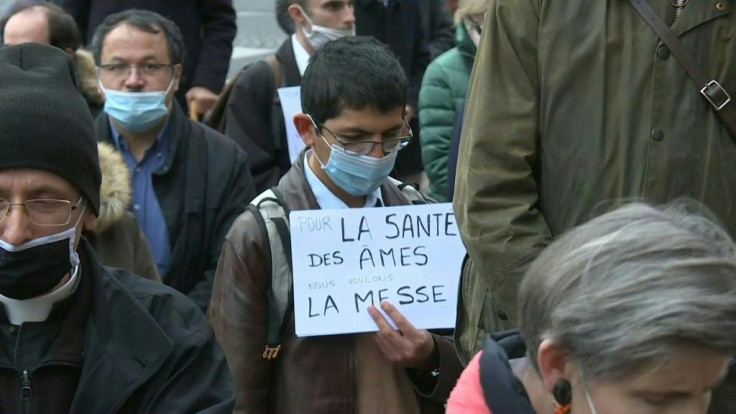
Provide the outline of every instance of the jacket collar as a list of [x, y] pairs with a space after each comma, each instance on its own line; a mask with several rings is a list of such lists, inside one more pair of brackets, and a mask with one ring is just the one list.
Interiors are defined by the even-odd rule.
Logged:
[[[84, 272], [82, 276], [90, 279], [92, 283], [91, 309], [85, 336], [84, 355], [84, 362], [77, 393], [70, 412], [85, 412], [108, 413], [117, 412], [130, 395], [151, 377], [164, 363], [173, 351], [173, 343], [154, 319], [123, 285], [119, 280], [111, 276], [100, 264], [90, 244], [83, 239], [79, 246]], [[104, 383], [102, 395], [100, 384]]]
[[302, 77], [299, 71], [294, 54], [292, 40], [290, 35], [281, 45], [276, 52], [275, 55], [277, 59], [282, 65], [282, 80], [286, 82], [284, 86], [296, 86], [301, 84]]
[[477, 48], [472, 39], [463, 21], [461, 21], [456, 28], [456, 37], [455, 35], [458, 50], [461, 54], [470, 58], [474, 60]]
[[[320, 208], [312, 191], [307, 181], [305, 173], [304, 156], [306, 149], [299, 156], [287, 173], [280, 180], [278, 186], [282, 193], [290, 210], [315, 210]], [[381, 192], [385, 206], [409, 205], [409, 203], [395, 184], [387, 178], [381, 186]]]

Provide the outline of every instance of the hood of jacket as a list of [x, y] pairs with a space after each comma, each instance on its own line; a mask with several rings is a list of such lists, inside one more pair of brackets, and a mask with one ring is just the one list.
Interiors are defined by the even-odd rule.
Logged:
[[99, 89], [94, 59], [91, 52], [83, 49], [78, 49], [75, 53], [75, 59], [80, 91], [90, 107], [101, 106], [104, 104], [104, 99]]
[[112, 225], [122, 219], [130, 204], [132, 199], [132, 192], [130, 172], [121, 154], [111, 144], [103, 142], [98, 142], [98, 148], [100, 167], [102, 174], [102, 178], [100, 196], [100, 212], [94, 232], [98, 234], [102, 233]]
[[526, 357], [526, 345], [518, 330], [511, 330], [491, 334], [486, 340], [481, 358], [481, 383], [487, 406], [494, 413], [535, 414], [534, 410], [522, 382], [516, 377], [508, 360]]

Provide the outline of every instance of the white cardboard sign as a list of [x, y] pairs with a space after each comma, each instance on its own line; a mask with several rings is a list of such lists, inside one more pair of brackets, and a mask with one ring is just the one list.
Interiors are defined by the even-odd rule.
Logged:
[[296, 332], [299, 337], [378, 331], [377, 326], [366, 310], [369, 305], [379, 306], [382, 300], [390, 301], [417, 329], [454, 328], [456, 311], [458, 282], [465, 250], [460, 239], [451, 203], [376, 208], [292, 211], [290, 215], [294, 284], [294, 305]]
[[294, 124], [294, 115], [302, 111], [301, 102], [301, 91], [299, 85], [294, 87], [287, 87], [279, 88], [278, 92], [283, 112], [287, 138], [287, 143], [290, 160], [293, 163], [304, 148], [306, 147]]

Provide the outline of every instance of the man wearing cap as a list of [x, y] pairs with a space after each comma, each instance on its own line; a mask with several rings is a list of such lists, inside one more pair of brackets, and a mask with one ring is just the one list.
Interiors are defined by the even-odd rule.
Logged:
[[4, 126], [0, 139], [0, 305], [0, 412], [86, 413], [111, 412], [229, 412], [234, 404], [231, 381], [224, 357], [203, 314], [188, 300], [174, 289], [142, 279], [126, 271], [102, 267], [89, 243], [80, 236], [82, 229], [93, 227], [100, 208], [100, 170], [91, 116], [76, 84], [73, 62], [67, 53], [47, 45], [25, 44], [0, 48], [0, 125]]
[[184, 46], [181, 33], [173, 22], [151, 11], [130, 10], [108, 16], [98, 28], [91, 46], [98, 69], [99, 86], [105, 96], [104, 113], [97, 117], [95, 125], [98, 140], [112, 144], [122, 153], [132, 174], [133, 188], [133, 204], [132, 209], [148, 239], [163, 282], [184, 293], [205, 311], [209, 303], [215, 269], [226, 234], [232, 223], [256, 194], [244, 151], [232, 140], [197, 122], [189, 120], [174, 98], [181, 77]]

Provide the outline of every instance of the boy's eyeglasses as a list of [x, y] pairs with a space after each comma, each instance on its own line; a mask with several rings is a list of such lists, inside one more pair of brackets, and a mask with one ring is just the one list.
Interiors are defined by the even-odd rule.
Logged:
[[316, 120], [310, 115], [313, 124], [318, 133], [324, 138], [320, 131], [323, 129], [329, 132], [346, 153], [353, 155], [366, 155], [372, 153], [376, 145], [381, 145], [383, 152], [387, 154], [395, 152], [402, 149], [407, 146], [413, 137], [413, 133], [406, 118], [402, 116], [403, 125], [401, 129], [397, 132], [397, 136], [387, 138], [382, 141], [352, 141], [338, 136], [320, 122]]

